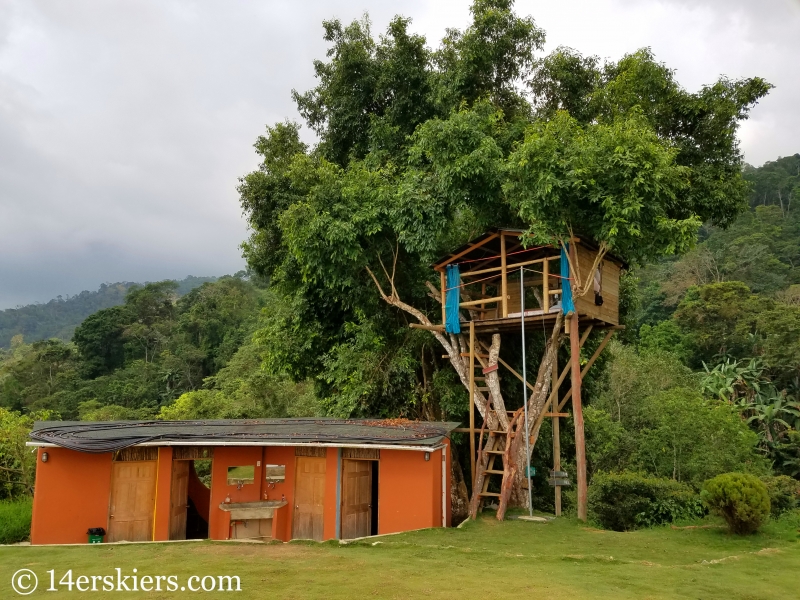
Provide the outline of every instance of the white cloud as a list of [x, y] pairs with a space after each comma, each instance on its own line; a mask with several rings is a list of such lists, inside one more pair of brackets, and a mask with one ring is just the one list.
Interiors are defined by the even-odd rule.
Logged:
[[[414, 18], [414, 29], [425, 34], [433, 46], [448, 27], [463, 27], [469, 22], [469, 1], [408, 0], [391, 4], [374, 0], [285, 1], [83, 0], [0, 0], [0, 308], [93, 288], [103, 281], [139, 280], [232, 272], [244, 265], [237, 245], [247, 236], [236, 193], [237, 178], [256, 167], [252, 143], [266, 124], [297, 116], [288, 92], [314, 86], [312, 60], [324, 57], [321, 20], [336, 16], [346, 22], [368, 11], [378, 34], [396, 12]], [[688, 90], [713, 81], [722, 73], [734, 78], [760, 74], [779, 87], [753, 111], [753, 117], [741, 130], [746, 159], [755, 164], [800, 150], [800, 118], [795, 107], [800, 91], [796, 57], [800, 55], [800, 4], [795, 0], [698, 0], [563, 0], [559, 3], [518, 0], [517, 12], [533, 15], [548, 34], [547, 50], [561, 44], [612, 59], [643, 46], [651, 46], [659, 59], [676, 69], [678, 78]]]

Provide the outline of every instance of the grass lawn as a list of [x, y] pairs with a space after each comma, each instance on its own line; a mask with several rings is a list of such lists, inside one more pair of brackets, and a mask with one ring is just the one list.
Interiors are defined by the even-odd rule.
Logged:
[[[238, 575], [241, 579], [239, 598], [467, 598], [481, 596], [500, 598], [692, 598], [757, 599], [798, 597], [798, 569], [800, 565], [800, 518], [796, 515], [767, 525], [762, 533], [746, 537], [733, 537], [717, 526], [679, 530], [663, 528], [624, 533], [595, 530], [568, 518], [545, 524], [510, 521], [499, 523], [489, 516], [458, 529], [420, 531], [344, 545], [332, 543], [251, 544], [213, 542], [55, 547], [0, 547], [0, 598], [16, 597], [10, 589], [11, 575], [20, 568], [31, 568], [39, 578], [39, 589], [28, 597], [60, 597], [43, 591], [49, 584], [48, 570], [55, 569], [57, 582], [69, 568], [75, 575], [111, 575], [117, 566], [130, 576], [135, 567], [140, 575], [176, 575], [181, 586], [193, 575]], [[119, 592], [68, 593], [64, 587], [61, 597], [119, 598]], [[185, 594], [155, 591], [148, 593], [127, 592], [122, 597], [175, 598]], [[232, 593], [197, 593], [203, 597], [230, 597]]]

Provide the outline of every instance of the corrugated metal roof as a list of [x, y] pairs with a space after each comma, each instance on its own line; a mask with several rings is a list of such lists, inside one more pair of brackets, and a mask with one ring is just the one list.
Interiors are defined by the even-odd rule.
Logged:
[[285, 419], [167, 421], [64, 422], [60, 421], [36, 422], [31, 433], [32, 445], [51, 444], [75, 450], [94, 453], [114, 451], [135, 445], [189, 445], [194, 444], [217, 445], [233, 444], [250, 445], [287, 445], [382, 446], [435, 447], [459, 424], [452, 422], [424, 422], [399, 419], [373, 419], [291, 418]]

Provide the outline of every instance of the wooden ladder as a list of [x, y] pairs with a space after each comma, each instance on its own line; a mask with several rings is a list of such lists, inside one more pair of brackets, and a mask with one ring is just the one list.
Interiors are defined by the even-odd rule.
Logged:
[[[524, 420], [522, 407], [514, 412], [510, 420], [508, 429], [488, 430], [488, 437], [484, 446], [483, 441], [486, 430], [486, 419], [484, 419], [479, 438], [478, 459], [472, 497], [470, 507], [470, 515], [473, 519], [477, 518], [477, 513], [482, 511], [484, 502], [488, 499], [498, 498], [497, 520], [503, 520], [510, 496], [514, 478], [516, 474], [516, 467], [512, 466], [511, 457], [515, 447], [514, 441]], [[488, 491], [490, 481], [492, 476], [501, 476], [500, 493]], [[497, 457], [501, 457], [502, 469], [496, 468]], [[494, 411], [491, 401], [488, 411]]]

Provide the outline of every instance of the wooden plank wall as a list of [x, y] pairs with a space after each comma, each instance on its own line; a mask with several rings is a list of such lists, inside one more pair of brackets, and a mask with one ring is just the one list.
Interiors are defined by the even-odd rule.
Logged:
[[158, 456], [158, 447], [130, 447], [117, 451], [114, 455], [113, 460], [118, 462], [143, 461], [157, 460]]
[[295, 449], [295, 456], [318, 457], [325, 457], [327, 452], [327, 448], [323, 447], [313, 446], [296, 446]]
[[[604, 302], [602, 306], [595, 306], [595, 295], [591, 287], [586, 295], [574, 301], [579, 315], [601, 320], [614, 325], [619, 325], [619, 292], [620, 266], [608, 258], [604, 258], [602, 265], [602, 296]], [[577, 251], [581, 277], [583, 281], [594, 276], [590, 272], [597, 252], [581, 244], [577, 244]]]

